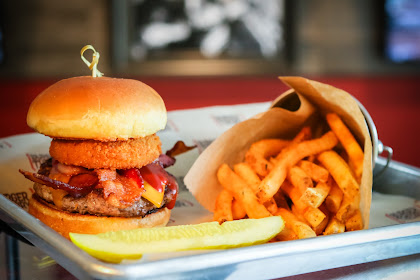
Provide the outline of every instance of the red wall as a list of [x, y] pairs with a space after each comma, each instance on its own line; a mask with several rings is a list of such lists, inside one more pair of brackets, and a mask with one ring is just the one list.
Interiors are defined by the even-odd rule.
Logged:
[[[366, 107], [376, 124], [380, 140], [386, 145], [394, 149], [394, 159], [406, 163], [420, 167], [420, 131], [420, 77], [370, 77], [366, 78], [354, 77], [309, 77], [312, 79], [327, 83], [351, 93]], [[225, 105], [272, 100], [287, 89], [277, 78], [273, 77], [256, 78], [240, 77], [236, 78], [146, 78], [142, 80], [157, 90], [164, 99], [168, 110], [217, 105]], [[32, 131], [26, 126], [26, 113], [30, 103], [37, 94], [55, 81], [0, 81], [0, 91], [2, 98], [2, 104], [0, 104], [0, 137], [23, 133]]]

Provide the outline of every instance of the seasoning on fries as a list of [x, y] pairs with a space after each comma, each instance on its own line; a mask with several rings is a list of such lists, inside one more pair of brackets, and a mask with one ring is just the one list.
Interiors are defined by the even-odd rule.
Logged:
[[[312, 132], [310, 127], [306, 126], [292, 139], [263, 139], [252, 144], [246, 153], [244, 162], [234, 163], [233, 170], [226, 164], [222, 164], [217, 173], [217, 177], [223, 189], [216, 201], [214, 219], [220, 223], [233, 219], [266, 217], [272, 215], [281, 215], [285, 222], [285, 229], [272, 241], [282, 241], [306, 238], [362, 229], [363, 223], [361, 212], [359, 208], [360, 198], [359, 184], [363, 168], [363, 151], [347, 127], [337, 114], [330, 113], [325, 116], [326, 120], [313, 129], [315, 133]], [[320, 135], [316, 139], [312, 135]]]

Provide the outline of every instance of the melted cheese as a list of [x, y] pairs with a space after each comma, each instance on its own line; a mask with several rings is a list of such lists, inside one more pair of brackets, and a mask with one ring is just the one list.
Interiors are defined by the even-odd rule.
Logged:
[[52, 194], [53, 202], [57, 207], [61, 209], [63, 204], [63, 197], [67, 195], [67, 192], [63, 190], [57, 189], [51, 189]]

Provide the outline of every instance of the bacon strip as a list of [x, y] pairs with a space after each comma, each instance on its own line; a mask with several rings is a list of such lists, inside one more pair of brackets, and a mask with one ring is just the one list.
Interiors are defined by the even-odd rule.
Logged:
[[173, 157], [186, 152], [192, 149], [196, 148], [196, 145], [192, 146], [188, 146], [182, 141], [177, 141], [173, 147], [174, 148], [172, 148], [166, 152], [166, 155]]
[[158, 160], [160, 165], [164, 168], [166, 168], [175, 164], [176, 160], [175, 158], [164, 154], [160, 154], [162, 155], [159, 155], [159, 159]]
[[[60, 189], [65, 191], [69, 193], [73, 197], [77, 198], [85, 196], [93, 190], [94, 186], [99, 182], [97, 177], [96, 180], [92, 180], [92, 178], [88, 178], [89, 184], [84, 183], [82, 184], [76, 184], [80, 180], [75, 180], [75, 184], [71, 185], [60, 181], [54, 180], [44, 175], [36, 173], [33, 173], [19, 169], [19, 172], [25, 176], [28, 179], [36, 183], [39, 183], [55, 189]], [[87, 173], [82, 175], [88, 175]], [[93, 177], [93, 175], [89, 175]]]
[[171, 149], [166, 152], [166, 154], [163, 154], [159, 155], [159, 161], [160, 165], [164, 168], [174, 165], [176, 161], [175, 156], [186, 152], [192, 149], [196, 148], [196, 145], [192, 146], [188, 146], [182, 141], [177, 141]]

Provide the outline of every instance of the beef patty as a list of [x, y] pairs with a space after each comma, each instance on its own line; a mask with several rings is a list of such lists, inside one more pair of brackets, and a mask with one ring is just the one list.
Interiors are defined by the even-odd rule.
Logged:
[[[165, 190], [162, 206], [159, 208], [157, 207], [146, 199], [142, 198], [134, 202], [130, 206], [123, 208], [119, 207], [112, 204], [104, 198], [103, 191], [101, 188], [95, 189], [87, 195], [83, 197], [75, 198], [66, 193], [62, 198], [60, 195], [60, 203], [54, 203], [55, 199], [53, 193], [57, 191], [50, 187], [35, 182], [34, 187], [35, 193], [41, 198], [51, 204], [55, 205], [55, 208], [69, 212], [84, 214], [91, 214], [101, 216], [128, 217], [143, 217], [148, 214], [155, 212], [159, 209], [164, 207], [168, 203], [172, 201], [174, 194], [167, 187]], [[51, 169], [51, 159], [43, 163], [38, 173], [48, 176]]]

